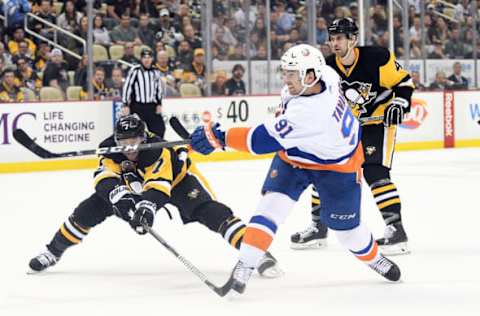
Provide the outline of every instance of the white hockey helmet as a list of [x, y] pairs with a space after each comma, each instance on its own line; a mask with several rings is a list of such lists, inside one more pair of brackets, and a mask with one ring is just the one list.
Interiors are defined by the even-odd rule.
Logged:
[[[322, 69], [326, 64], [325, 59], [321, 51], [314, 47], [310, 45], [304, 44], [299, 44], [288, 49], [283, 55], [281, 59], [281, 66], [282, 70], [293, 71], [298, 71], [300, 79], [304, 89], [314, 86], [320, 79], [322, 74]], [[308, 85], [305, 84], [305, 78], [308, 70], [313, 70], [316, 77], [315, 81]]]

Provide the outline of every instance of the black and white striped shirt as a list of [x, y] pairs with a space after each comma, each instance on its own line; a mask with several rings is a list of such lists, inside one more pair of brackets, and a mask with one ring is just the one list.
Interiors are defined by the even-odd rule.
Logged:
[[122, 95], [122, 102], [126, 105], [130, 105], [132, 102], [137, 103], [152, 103], [161, 104], [163, 93], [163, 89], [161, 79], [161, 71], [154, 66], [149, 69], [145, 69], [142, 65], [138, 64], [131, 67], [124, 84]]

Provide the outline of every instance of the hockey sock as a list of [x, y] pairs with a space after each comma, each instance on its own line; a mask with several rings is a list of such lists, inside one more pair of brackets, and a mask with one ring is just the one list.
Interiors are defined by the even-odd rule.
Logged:
[[371, 189], [372, 189], [372, 193], [379, 209], [386, 224], [387, 225], [396, 223], [401, 221], [401, 203], [397, 189], [395, 185], [389, 180], [384, 180], [382, 181], [378, 181], [372, 184]]
[[273, 221], [262, 215], [254, 215], [251, 219], [246, 229], [240, 249], [240, 261], [242, 261], [246, 267], [256, 267], [258, 262], [264, 255], [271, 244], [274, 236], [277, 230], [277, 226]]
[[83, 239], [88, 233], [89, 229], [84, 228], [79, 225], [73, 221], [72, 216], [70, 216], [61, 226], [54, 236], [53, 240], [46, 247], [57, 257], [61, 257], [65, 250], [69, 247], [80, 243]]
[[232, 246], [237, 249], [239, 249], [246, 229], [246, 226], [239, 217], [232, 216], [223, 223], [220, 228], [219, 232], [226, 241]]
[[345, 231], [336, 231], [337, 237], [342, 245], [348, 249], [360, 260], [368, 264], [377, 260], [380, 256], [377, 244], [368, 228], [361, 222], [360, 225], [353, 229]]
[[317, 223], [320, 222], [320, 200], [318, 194], [314, 186], [312, 189], [311, 202], [312, 212], [311, 210], [312, 217], [312, 221]]

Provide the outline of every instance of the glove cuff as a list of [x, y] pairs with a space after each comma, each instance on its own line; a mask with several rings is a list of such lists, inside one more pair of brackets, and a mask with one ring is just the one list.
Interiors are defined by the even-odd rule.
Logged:
[[129, 189], [126, 185], [122, 185], [115, 187], [109, 194], [109, 199], [112, 204], [115, 204], [126, 195], [131, 193]]
[[135, 206], [137, 210], [140, 208], [145, 208], [149, 210], [154, 214], [156, 213], [157, 207], [156, 203], [154, 203], [150, 201], [146, 200], [141, 200], [143, 201], [138, 202]]
[[215, 133], [212, 128], [212, 122], [210, 122], [204, 127], [205, 133], [205, 135], [209, 143], [214, 149], [223, 148], [223, 146], [220, 141], [216, 136]]

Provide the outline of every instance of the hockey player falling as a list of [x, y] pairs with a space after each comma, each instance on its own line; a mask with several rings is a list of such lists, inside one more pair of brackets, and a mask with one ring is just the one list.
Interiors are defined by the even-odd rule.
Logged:
[[360, 260], [382, 276], [391, 281], [399, 281], [401, 273], [398, 266], [379, 252], [377, 244], [368, 228], [360, 221], [361, 177], [361, 166], [364, 160], [361, 142], [361, 129], [359, 123], [354, 117], [341, 92], [339, 75], [330, 67], [325, 64], [324, 58], [320, 51], [312, 46], [302, 44], [290, 48], [281, 58], [282, 75], [285, 86], [282, 91], [281, 98], [283, 113], [271, 120], [252, 128], [242, 128], [236, 127], [223, 131], [218, 123], [212, 123], [204, 127], [198, 127], [192, 135], [192, 148], [203, 154], [209, 154], [217, 148], [228, 147], [238, 150], [259, 154], [277, 152], [272, 162], [262, 189], [263, 193], [256, 210], [247, 227], [240, 250], [239, 260], [233, 270], [227, 286], [239, 293], [243, 293], [248, 281], [272, 242], [278, 227], [287, 217], [302, 192], [311, 184], [316, 186], [321, 202], [321, 214], [323, 222], [335, 232], [341, 244]]
[[[208, 183], [188, 156], [186, 147], [166, 148], [136, 152], [106, 154], [100, 157], [100, 165], [94, 175], [95, 191], [90, 197], [81, 202], [56, 233], [44, 251], [30, 261], [29, 265], [33, 272], [40, 272], [56, 264], [67, 249], [81, 242], [87, 235], [91, 229], [113, 214], [128, 222], [138, 234], [146, 234], [143, 224], [152, 227], [156, 212], [169, 202], [177, 206], [184, 223], [198, 222], [222, 236], [232, 247], [239, 248], [245, 231], [245, 224], [233, 214], [229, 207], [215, 200], [215, 196], [210, 190]], [[146, 124], [135, 114], [120, 118], [116, 125], [114, 134], [101, 143], [100, 147], [122, 146], [143, 143], [154, 143], [163, 141], [157, 136], [146, 130]], [[282, 273], [277, 267], [276, 260], [267, 252], [257, 270], [262, 276], [277, 277]]]
[[[356, 47], [358, 35], [358, 28], [352, 18], [340, 18], [333, 21], [328, 30], [333, 54], [327, 58], [326, 62], [340, 75], [344, 95], [355, 116], [364, 121], [362, 128], [362, 142], [365, 158], [363, 165], [363, 175], [371, 190], [378, 208], [386, 224], [385, 235], [377, 241], [385, 255], [393, 255], [408, 254], [407, 237], [402, 222], [400, 197], [390, 175], [395, 147], [395, 141], [397, 126], [402, 123], [405, 114], [410, 111], [411, 98], [414, 88], [410, 75], [396, 62], [394, 53], [384, 48], [376, 46]], [[291, 236], [291, 248], [296, 249], [320, 248], [326, 244], [327, 226], [322, 223], [319, 212], [322, 201], [318, 197], [314, 188], [312, 196], [312, 224], [305, 230]], [[372, 119], [383, 116], [383, 119]]]

